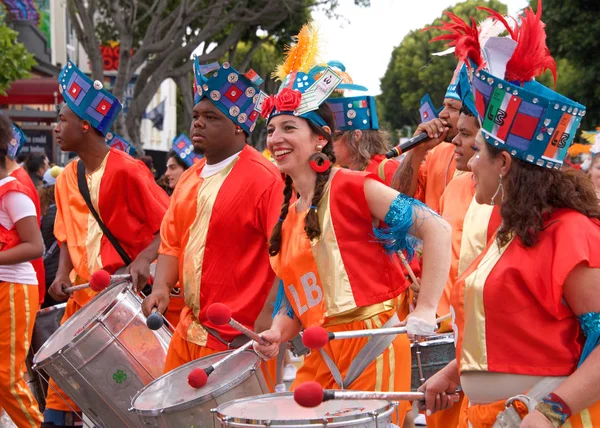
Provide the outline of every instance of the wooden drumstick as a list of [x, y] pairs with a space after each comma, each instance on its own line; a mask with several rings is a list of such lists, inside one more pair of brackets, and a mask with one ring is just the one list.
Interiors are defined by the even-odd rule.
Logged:
[[223, 325], [228, 324], [233, 328], [255, 341], [261, 345], [268, 345], [271, 343], [264, 339], [258, 334], [236, 321], [231, 316], [231, 310], [225, 305], [221, 303], [214, 303], [209, 306], [206, 313], [208, 320], [215, 325]]
[[218, 367], [237, 355], [246, 350], [252, 345], [252, 341], [250, 341], [245, 344], [228, 355], [224, 358], [210, 366], [205, 368], [196, 368], [191, 371], [188, 376], [188, 382], [191, 387], [196, 388], [200, 388], [204, 386], [207, 382], [208, 378]]
[[[325, 390], [318, 382], [310, 381], [302, 384], [297, 387], [294, 392], [294, 400], [300, 405], [304, 407], [316, 407], [324, 401], [339, 399], [368, 400], [412, 401], [425, 401], [425, 394], [422, 392], [383, 392], [361, 391], [329, 390]], [[455, 402], [459, 400], [459, 395], [455, 393], [449, 393], [448, 398]]]

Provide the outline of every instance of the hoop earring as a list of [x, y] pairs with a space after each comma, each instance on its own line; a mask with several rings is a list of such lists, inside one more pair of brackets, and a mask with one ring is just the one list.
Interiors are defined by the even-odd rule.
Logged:
[[309, 161], [310, 166], [314, 171], [318, 173], [322, 173], [326, 171], [330, 168], [331, 164], [329, 157], [325, 154], [320, 152], [316, 152], [310, 156]]
[[494, 206], [495, 204], [495, 199], [500, 193], [501, 197], [501, 204], [504, 200], [504, 194], [505, 196], [503, 185], [503, 178], [501, 174], [499, 176], [499, 182], [498, 187], [491, 199], [490, 205]]

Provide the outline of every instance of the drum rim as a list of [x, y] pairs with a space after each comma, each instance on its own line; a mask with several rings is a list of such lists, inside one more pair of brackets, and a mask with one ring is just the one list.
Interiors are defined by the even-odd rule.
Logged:
[[222, 395], [226, 392], [236, 387], [250, 377], [255, 372], [260, 369], [261, 360], [256, 353], [250, 350], [245, 350], [240, 354], [251, 353], [258, 357], [252, 368], [243, 373], [243, 375], [222, 386], [216, 388], [213, 392], [203, 395], [192, 400], [162, 408], [148, 409], [139, 409], [135, 407], [135, 401], [148, 389], [155, 383], [167, 376], [177, 371], [182, 371], [197, 363], [202, 359], [216, 356], [233, 352], [233, 350], [227, 350], [205, 356], [187, 363], [172, 370], [155, 379], [143, 388], [132, 398], [130, 410], [135, 411], [138, 415], [145, 416], [157, 416], [163, 413], [175, 413], [195, 406], [216, 398]]
[[[306, 421], [301, 427], [310, 427], [319, 422], [322, 424], [323, 418], [317, 419], [292, 419], [288, 420], [274, 419], [249, 419], [230, 416], [220, 413], [227, 407], [246, 402], [250, 400], [254, 400], [272, 397], [293, 397], [293, 392], [284, 392], [280, 393], [265, 394], [233, 400], [218, 406], [213, 412], [219, 421], [228, 423], [253, 424], [258, 427], [263, 426], [265, 422], [269, 422], [269, 427], [277, 428], [278, 426], [288, 427], [292, 426], [291, 423], [296, 423], [299, 421]], [[378, 400], [388, 403], [382, 408], [377, 410], [377, 419], [388, 416], [395, 411], [396, 403], [386, 400]], [[356, 416], [364, 417], [363, 415], [350, 415], [337, 418], [328, 423], [327, 426], [337, 427], [339, 423], [346, 423], [350, 421], [359, 422], [363, 421]], [[364, 416], [368, 416], [373, 412], [366, 412]], [[258, 423], [263, 423], [262, 425], [255, 425]], [[361, 400], [352, 400], [356, 402]], [[228, 418], [225, 420], [222, 418]]]
[[55, 305], [40, 309], [37, 312], [37, 316], [41, 314], [47, 313], [66, 308], [67, 302], [63, 302], [56, 305]]
[[[131, 287], [131, 283], [129, 281], [125, 281], [126, 285], [116, 296], [114, 300], [100, 313], [75, 337], [72, 340], [57, 351], [43, 360], [37, 362], [37, 356], [45, 349], [50, 346], [50, 342], [58, 335], [62, 327], [72, 323], [77, 312], [68, 320], [57, 329], [46, 341], [34, 356], [33, 361], [33, 365], [34, 369], [38, 367], [43, 367], [56, 360], [64, 353], [73, 348], [96, 328], [98, 324], [108, 316], [116, 306], [119, 303], [124, 299], [126, 294]], [[111, 285], [104, 290], [97, 294], [94, 298], [98, 297], [123, 284], [123, 282], [118, 282]]]

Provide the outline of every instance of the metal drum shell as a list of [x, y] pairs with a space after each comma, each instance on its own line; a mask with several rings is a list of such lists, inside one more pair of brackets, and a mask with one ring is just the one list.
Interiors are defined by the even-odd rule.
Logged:
[[[455, 345], [453, 333], [446, 333], [428, 337], [423, 341], [418, 344], [421, 352], [421, 361], [423, 372], [423, 376], [428, 379], [444, 367], [455, 358]], [[411, 343], [411, 354], [412, 358], [411, 377], [411, 390], [416, 391], [420, 385], [419, 372], [417, 362], [416, 352], [417, 348], [415, 343]]]
[[[392, 415], [397, 409], [397, 403], [386, 402], [383, 400], [367, 400], [371, 405], [374, 401], [383, 402], [387, 404], [376, 411], [362, 413], [359, 415], [343, 416], [334, 418], [319, 418], [303, 419], [299, 418], [286, 420], [266, 418], [262, 419], [238, 417], [234, 417], [223, 413], [229, 408], [246, 403], [251, 400], [255, 401], [263, 399], [272, 400], [284, 399], [293, 402], [293, 392], [284, 392], [286, 393], [269, 394], [241, 399], [238, 399], [222, 405], [215, 410], [215, 414], [219, 424], [217, 427], [238, 428], [252, 428], [268, 426], [270, 428], [287, 428], [291, 427], [302, 428], [316, 428], [320, 427], [333, 428], [387, 428], [392, 421]], [[360, 400], [333, 400], [324, 403], [342, 402], [351, 403], [360, 403]]]
[[[235, 366], [239, 367], [239, 359], [243, 356], [247, 357], [251, 355], [254, 363], [249, 366], [244, 366], [244, 372], [232, 380], [215, 388], [209, 393], [175, 404], [143, 410], [137, 401], [142, 399], [150, 390], [161, 387], [170, 378], [179, 385], [183, 384], [185, 379], [185, 388], [190, 388], [187, 383], [187, 375], [195, 368], [206, 368], [234, 351], [224, 351], [204, 357], [181, 366], [162, 376], [137, 393], [131, 402], [131, 411], [136, 413], [144, 427], [157, 427], [164, 428], [188, 426], [211, 428], [218, 426], [213, 415], [213, 410], [220, 405], [242, 397], [248, 397], [263, 394], [269, 390], [260, 367], [261, 360], [253, 351], [245, 351], [223, 365], [223, 371]], [[221, 366], [210, 375], [209, 380], [219, 378]]]
[[[43, 370], [50, 375], [59, 386], [98, 427], [139, 426], [139, 420], [128, 412], [130, 400], [140, 389], [162, 374], [171, 335], [166, 327], [153, 331], [147, 328], [146, 319], [141, 312], [141, 299], [131, 290], [131, 284], [122, 282], [113, 285], [97, 295], [85, 306], [78, 311], [57, 330], [34, 356], [34, 368], [39, 371]], [[83, 321], [83, 325], [76, 331], [71, 341], [52, 354], [41, 359], [41, 355], [50, 351], [46, 348], [53, 346], [52, 341], [60, 336], [62, 332], [68, 333]], [[93, 308], [92, 303], [101, 299], [108, 299], [109, 303], [104, 306], [94, 315], [90, 312]]]

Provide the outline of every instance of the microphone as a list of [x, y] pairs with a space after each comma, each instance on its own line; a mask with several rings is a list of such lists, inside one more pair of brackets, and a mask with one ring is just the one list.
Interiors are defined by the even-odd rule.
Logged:
[[398, 145], [391, 150], [385, 155], [387, 159], [399, 156], [404, 153], [420, 144], [429, 138], [427, 132], [423, 132], [413, 137], [407, 141]]

